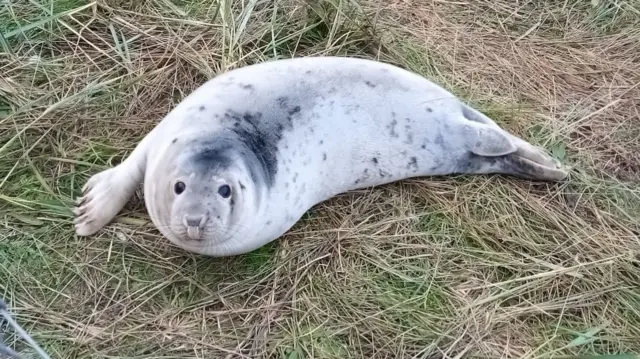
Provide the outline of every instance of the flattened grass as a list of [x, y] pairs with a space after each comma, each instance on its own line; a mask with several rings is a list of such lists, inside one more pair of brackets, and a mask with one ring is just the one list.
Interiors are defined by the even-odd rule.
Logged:
[[[640, 86], [640, 13], [633, 3], [546, 2], [518, 5], [505, 1], [446, 2], [376, 1], [201, 1], [197, 0], [128, 2], [113, 0], [97, 2], [20, 0], [0, 4], [0, 30], [4, 52], [0, 58], [0, 211], [3, 227], [0, 237], [0, 291], [21, 324], [56, 358], [119, 357], [427, 358], [472, 356], [543, 358], [561, 355], [638, 353], [640, 349], [639, 233], [640, 203]], [[70, 204], [90, 174], [118, 163], [169, 109], [208, 78], [234, 67], [279, 58], [308, 55], [342, 55], [372, 58], [394, 63], [425, 75], [468, 100], [512, 132], [551, 150], [555, 157], [575, 167], [567, 184], [534, 183], [500, 176], [457, 176], [408, 180], [383, 187], [344, 194], [317, 206], [281, 239], [244, 256], [210, 259], [173, 248], [150, 224], [139, 192], [114, 223], [92, 238], [75, 238], [71, 224]], [[31, 350], [10, 331], [6, 341], [24, 354]]]

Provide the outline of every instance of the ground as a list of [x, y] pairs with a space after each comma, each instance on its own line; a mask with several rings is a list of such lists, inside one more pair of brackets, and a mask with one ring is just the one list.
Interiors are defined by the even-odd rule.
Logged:
[[[640, 4], [630, 1], [601, 1], [279, 0], [151, 0], [127, 2], [120, 0], [5, 0], [0, 3], [0, 212], [3, 226], [0, 238], [0, 291], [18, 322], [55, 358], [153, 357], [234, 358], [433, 358], [466, 357], [545, 358], [562, 355], [640, 353]], [[572, 167], [570, 179], [562, 183], [540, 183], [503, 176], [455, 176], [415, 179], [341, 195], [314, 208], [282, 238], [249, 254], [226, 258], [208, 258], [187, 253], [170, 245], [149, 222], [140, 194], [136, 195], [114, 223], [90, 238], [73, 235], [71, 204], [89, 175], [118, 163], [161, 118], [186, 95], [209, 78], [233, 68], [262, 61], [304, 55], [340, 55], [372, 58], [402, 66], [430, 78], [496, 119], [506, 129], [550, 150], [557, 159]], [[4, 323], [5, 342], [25, 354], [33, 350]]]

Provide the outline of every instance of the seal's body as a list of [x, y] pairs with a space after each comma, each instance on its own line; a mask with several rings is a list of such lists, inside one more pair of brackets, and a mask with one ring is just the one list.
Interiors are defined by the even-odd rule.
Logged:
[[276, 239], [288, 230], [313, 206], [338, 194], [355, 189], [380, 185], [412, 177], [457, 174], [501, 173], [537, 180], [557, 181], [566, 177], [567, 172], [541, 150], [503, 130], [488, 117], [463, 103], [451, 93], [418, 75], [391, 65], [369, 60], [338, 57], [308, 57], [267, 62], [230, 71], [210, 80], [184, 99], [145, 137], [123, 163], [93, 176], [86, 184], [76, 210], [76, 231], [78, 235], [90, 235], [104, 226], [119, 212], [143, 179], [146, 205], [153, 222], [164, 235], [175, 244], [189, 251], [214, 256], [233, 255], [248, 252]]

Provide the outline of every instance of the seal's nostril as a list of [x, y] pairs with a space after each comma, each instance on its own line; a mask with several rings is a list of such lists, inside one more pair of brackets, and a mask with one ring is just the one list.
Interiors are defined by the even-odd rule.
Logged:
[[200, 226], [202, 221], [202, 217], [186, 217], [186, 223], [188, 227], [198, 227]]

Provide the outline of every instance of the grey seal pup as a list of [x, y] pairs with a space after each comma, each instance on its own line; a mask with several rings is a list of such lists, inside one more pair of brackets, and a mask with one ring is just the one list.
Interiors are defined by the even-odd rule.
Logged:
[[451, 93], [419, 75], [396, 66], [372, 60], [325, 56], [275, 60], [234, 69], [209, 80], [186, 97], [149, 132], [122, 163], [94, 175], [85, 184], [74, 208], [76, 234], [82, 236], [91, 235], [110, 222], [125, 205], [138, 185], [143, 181], [145, 205], [154, 224], [166, 238], [184, 250], [211, 256], [229, 256], [249, 252], [278, 238], [291, 228], [311, 207], [338, 194], [355, 189], [376, 186], [413, 177], [496, 173], [543, 181], [562, 181], [569, 172], [541, 149], [507, 132], [485, 115], [464, 103]]

